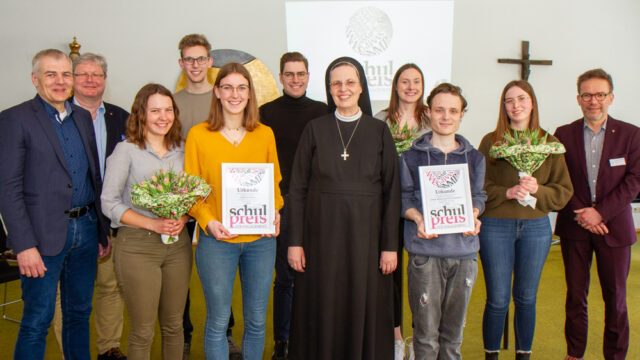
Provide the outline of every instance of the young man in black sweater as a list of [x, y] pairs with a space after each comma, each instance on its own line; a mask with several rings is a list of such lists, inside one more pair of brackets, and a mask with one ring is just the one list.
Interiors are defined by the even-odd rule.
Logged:
[[309, 79], [308, 61], [300, 52], [288, 52], [281, 57], [279, 78], [283, 88], [282, 96], [260, 107], [260, 116], [263, 123], [272, 128], [275, 135], [278, 154], [282, 176], [281, 187], [281, 192], [285, 199], [285, 205], [281, 211], [281, 232], [277, 239], [276, 276], [274, 285], [273, 302], [273, 318], [275, 345], [272, 359], [277, 360], [286, 359], [289, 335], [293, 289], [293, 274], [288, 264], [287, 257], [288, 241], [287, 237], [286, 214], [288, 189], [293, 161], [300, 137], [305, 127], [310, 120], [325, 115], [328, 111], [326, 104], [306, 97], [306, 91]]

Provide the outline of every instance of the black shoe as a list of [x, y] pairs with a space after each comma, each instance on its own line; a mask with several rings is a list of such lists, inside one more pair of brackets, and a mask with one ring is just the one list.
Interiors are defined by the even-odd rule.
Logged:
[[286, 360], [288, 355], [288, 341], [276, 341], [275, 343], [273, 355], [272, 356], [272, 360]]
[[530, 358], [531, 353], [516, 353], [516, 360], [529, 360]]
[[485, 360], [498, 360], [498, 358], [499, 352], [485, 352]]
[[190, 358], [190, 348], [191, 344], [189, 342], [185, 342], [184, 344], [183, 351], [183, 360], [189, 360]]
[[127, 357], [121, 352], [120, 348], [116, 347], [110, 349], [106, 352], [102, 354], [99, 354], [97, 358], [99, 360], [127, 360]]
[[229, 359], [232, 360], [243, 360], [242, 352], [241, 351], [233, 341], [231, 336], [227, 337], [228, 341], [229, 355]]

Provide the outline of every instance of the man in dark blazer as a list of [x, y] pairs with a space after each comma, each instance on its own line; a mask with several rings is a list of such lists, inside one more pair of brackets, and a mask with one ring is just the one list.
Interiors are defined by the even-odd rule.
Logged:
[[90, 115], [87, 111], [67, 101], [73, 82], [71, 62], [67, 55], [58, 50], [48, 49], [36, 53], [32, 63], [32, 81], [38, 93], [34, 98], [0, 113], [0, 163], [4, 164], [0, 176], [0, 210], [7, 226], [9, 247], [16, 253], [21, 276], [22, 297], [24, 301], [23, 316], [14, 354], [15, 359], [44, 359], [47, 332], [54, 313], [56, 291], [59, 280], [62, 298], [64, 356], [68, 359], [89, 359], [89, 324], [97, 257], [108, 252], [107, 232], [108, 226], [100, 212], [101, 183], [95, 137]]
[[[312, 119], [328, 114], [327, 105], [321, 102], [310, 99], [305, 95], [309, 83], [308, 60], [304, 55], [298, 52], [287, 52], [281, 56], [279, 79], [283, 88], [283, 95], [274, 100], [259, 107], [260, 121], [270, 127], [274, 132], [282, 177], [280, 185], [282, 195], [286, 198], [288, 192], [293, 159], [304, 128]], [[275, 344], [271, 360], [285, 360], [288, 355], [288, 342], [290, 333], [294, 280], [294, 271], [289, 265], [287, 258], [288, 250], [288, 232], [286, 226], [281, 226], [281, 231], [277, 239], [274, 287], [273, 288], [273, 329]], [[282, 221], [281, 225], [286, 223], [286, 200], [285, 205], [280, 211]]]
[[71, 102], [90, 112], [97, 135], [101, 132], [101, 127], [105, 127], [104, 139], [96, 139], [99, 145], [101, 142], [103, 146], [98, 145], [99, 160], [102, 174], [104, 173], [105, 163], [105, 159], [110, 155], [117, 144], [125, 139], [126, 125], [129, 113], [121, 107], [103, 101], [107, 77], [107, 64], [106, 60], [103, 56], [96, 54], [87, 52], [79, 56], [73, 60], [74, 86], [73, 84], [74, 95]]
[[612, 77], [602, 69], [595, 69], [586, 72], [578, 78], [578, 103], [585, 117], [558, 128], [555, 135], [566, 147], [565, 157], [574, 189], [574, 194], [566, 207], [559, 212], [555, 232], [560, 237], [567, 285], [565, 334], [567, 345], [567, 359], [582, 359], [586, 347], [588, 324], [587, 298], [589, 287], [591, 262], [594, 252], [605, 305], [605, 326], [603, 351], [605, 359], [625, 359], [629, 344], [629, 325], [626, 300], [626, 282], [630, 267], [631, 245], [637, 241], [630, 204], [640, 191], [640, 128], [615, 119], [608, 115], [608, 109], [614, 99]]
[[[73, 88], [74, 95], [72, 102], [90, 112], [96, 137], [100, 171], [103, 179], [105, 168], [106, 159], [110, 156], [117, 143], [125, 139], [126, 125], [129, 113], [120, 107], [103, 101], [107, 78], [107, 61], [103, 56], [87, 52], [77, 57], [73, 60], [74, 83]], [[120, 349], [124, 318], [124, 301], [117, 281], [113, 264], [113, 256], [110, 255], [99, 259], [95, 287], [95, 307], [94, 318], [96, 333], [96, 344], [98, 351], [98, 360], [118, 360], [127, 359]], [[113, 242], [109, 239], [110, 247]]]

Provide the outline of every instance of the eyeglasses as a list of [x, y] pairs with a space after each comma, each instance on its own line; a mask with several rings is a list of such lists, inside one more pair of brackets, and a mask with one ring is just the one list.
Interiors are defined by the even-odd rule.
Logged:
[[282, 74], [285, 79], [290, 80], [294, 78], [295, 77], [302, 79], [305, 79], [308, 75], [310, 73], [301, 71], [302, 72], [286, 72]]
[[346, 82], [338, 81], [330, 82], [329, 85], [332, 89], [337, 90], [338, 90], [342, 89], [343, 85], [347, 87], [349, 89], [354, 89], [359, 83], [358, 81], [350, 79], [351, 80], [344, 81]]
[[526, 101], [530, 99], [529, 97], [524, 95], [521, 95], [515, 98], [508, 98], [504, 100], [505, 107], [506, 106], [515, 106], [517, 102], [517, 104], [522, 104], [526, 102]]
[[199, 64], [197, 65], [202, 65], [206, 63], [210, 58], [211, 57], [205, 56], [201, 56], [196, 58], [191, 57], [187, 57], [183, 58], [182, 59], [183, 62], [189, 65], [193, 65], [195, 63]]
[[594, 97], [597, 101], [601, 102], [605, 100], [606, 98], [610, 93], [599, 92], [597, 93], [583, 93], [579, 95], [580, 99], [584, 102], [588, 102], [592, 100]]
[[79, 79], [89, 79], [87, 78], [101, 79], [105, 78], [105, 74], [97, 73], [77, 73], [73, 76]]
[[219, 85], [218, 88], [223, 92], [228, 94], [232, 94], [235, 90], [239, 93], [244, 94], [248, 92], [249, 90], [249, 85], [242, 84], [235, 87], [229, 84], [222, 84], [224, 85]]

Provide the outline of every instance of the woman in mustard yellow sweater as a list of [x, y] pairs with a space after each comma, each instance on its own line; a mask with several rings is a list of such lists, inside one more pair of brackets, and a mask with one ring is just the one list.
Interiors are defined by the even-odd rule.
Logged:
[[[188, 134], [185, 149], [185, 172], [204, 178], [212, 187], [211, 195], [204, 201], [197, 204], [189, 212], [197, 221], [200, 228], [200, 235], [196, 253], [196, 265], [203, 287], [207, 310], [204, 347], [207, 359], [228, 359], [228, 347], [226, 334], [235, 275], [239, 266], [243, 296], [244, 332], [242, 348], [245, 359], [261, 359], [264, 345], [266, 313], [275, 260], [276, 244], [275, 236], [279, 231], [279, 209], [284, 205], [279, 188], [281, 178], [273, 132], [267, 125], [260, 124], [256, 98], [250, 74], [242, 64], [231, 63], [221, 67], [215, 82], [210, 115], [207, 121], [193, 127]], [[275, 219], [269, 219], [275, 223], [275, 234], [261, 235], [233, 235], [222, 223], [222, 171], [220, 166], [224, 163], [272, 163], [274, 167], [274, 189]]]

